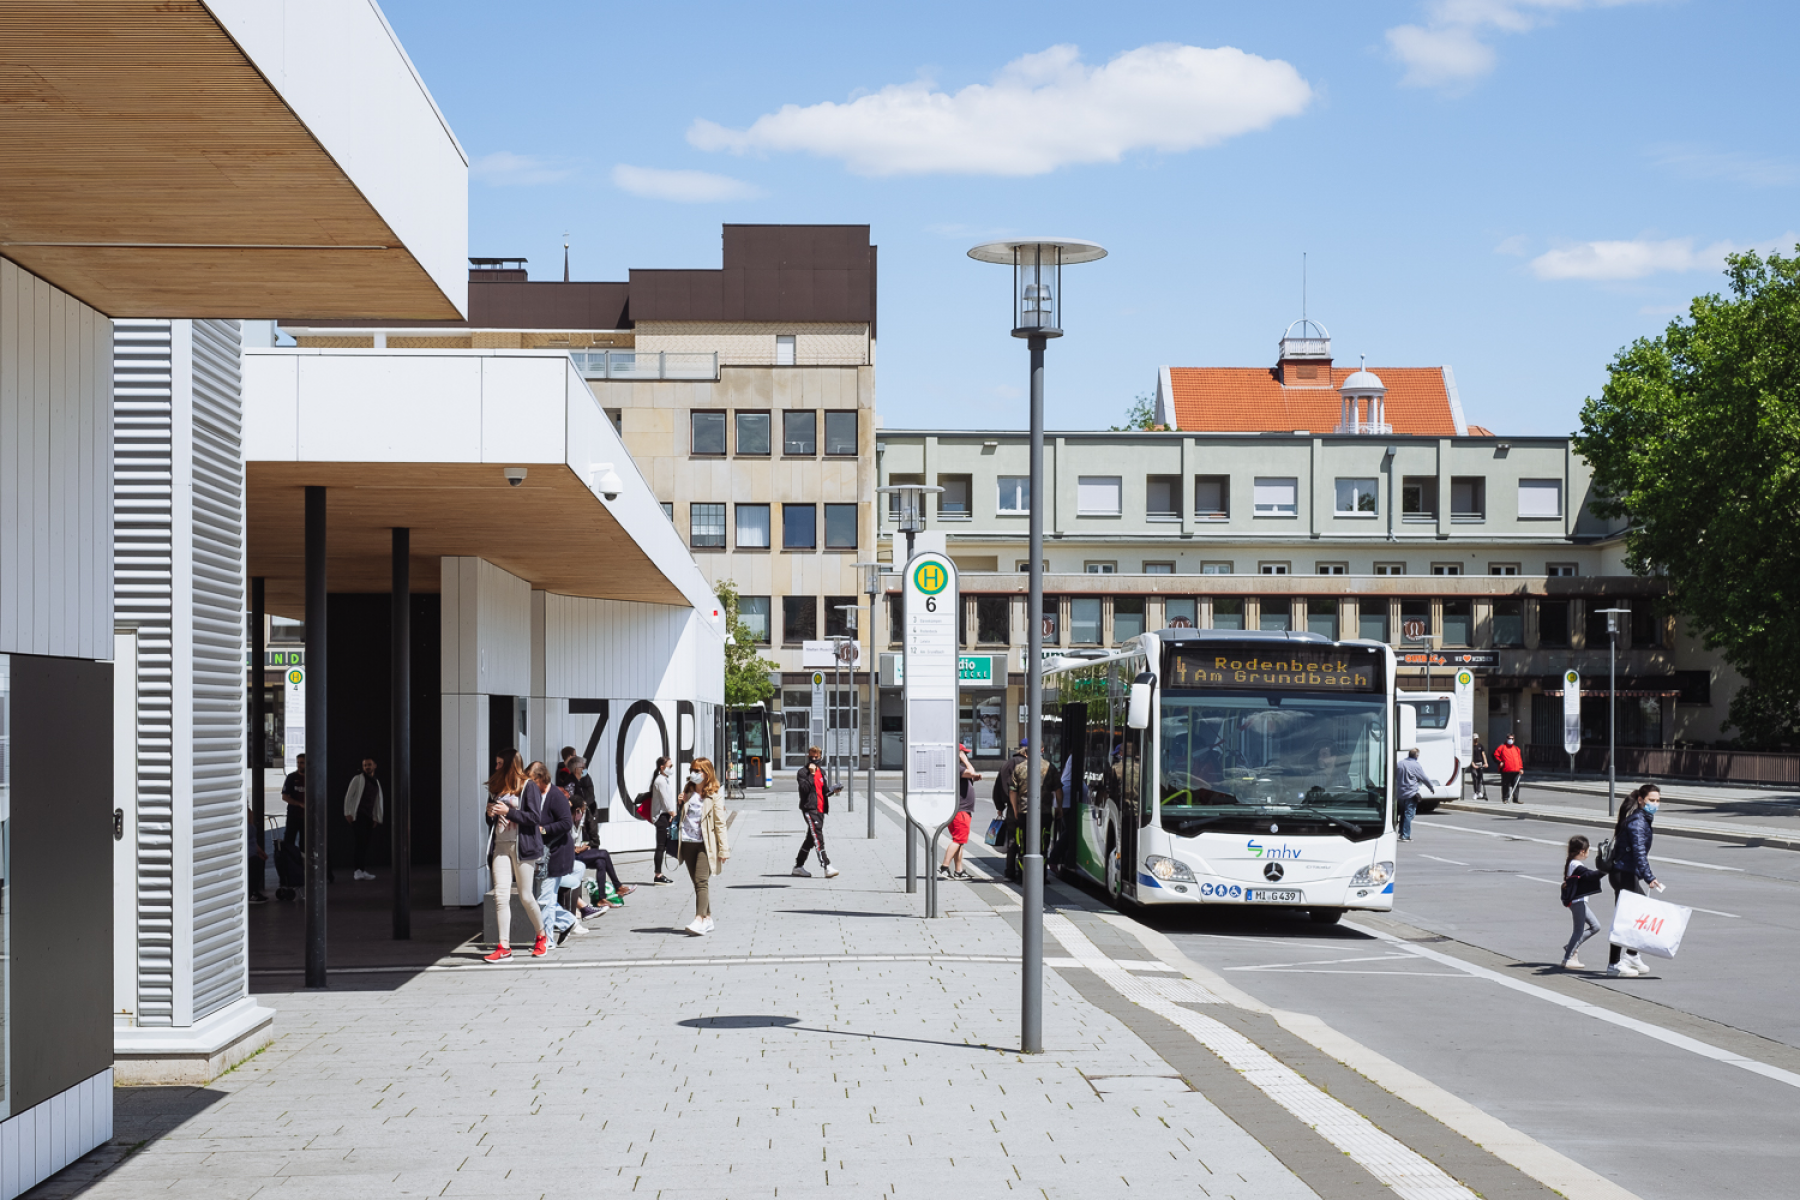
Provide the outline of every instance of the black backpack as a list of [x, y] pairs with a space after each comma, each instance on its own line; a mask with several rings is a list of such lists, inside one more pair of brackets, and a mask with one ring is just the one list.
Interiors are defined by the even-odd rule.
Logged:
[[1614, 838], [1601, 839], [1595, 851], [1595, 868], [1601, 872], [1610, 874], [1614, 869], [1613, 858], [1614, 854]]

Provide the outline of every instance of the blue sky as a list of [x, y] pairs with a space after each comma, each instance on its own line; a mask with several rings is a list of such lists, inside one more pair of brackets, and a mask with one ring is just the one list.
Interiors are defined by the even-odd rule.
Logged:
[[1301, 253], [1309, 256], [1309, 313], [1329, 326], [1339, 362], [1453, 366], [1469, 419], [1509, 434], [1565, 434], [1621, 346], [1660, 329], [1696, 294], [1721, 289], [1725, 250], [1800, 241], [1800, 161], [1790, 54], [1800, 21], [1791, 5], [1664, 0], [1407, 0], [1395, 3], [1169, 4], [512, 4], [387, 0], [384, 9], [471, 157], [471, 254], [529, 256], [534, 278], [560, 278], [563, 231], [569, 231], [576, 279], [622, 279], [628, 267], [717, 267], [722, 222], [867, 222], [881, 250], [878, 404], [886, 427], [1020, 427], [1026, 355], [1008, 332], [1008, 273], [964, 257], [974, 241], [1022, 233], [1084, 237], [1109, 247], [1109, 259], [1067, 272], [1063, 339], [1052, 347], [1046, 400], [1052, 428], [1104, 428], [1154, 383], [1158, 366], [1268, 365], [1285, 324], [1301, 315]]

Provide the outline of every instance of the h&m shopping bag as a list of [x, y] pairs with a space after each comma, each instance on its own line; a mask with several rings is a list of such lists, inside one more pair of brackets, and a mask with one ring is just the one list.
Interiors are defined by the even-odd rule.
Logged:
[[1675, 957], [1689, 920], [1691, 909], [1632, 892], [1620, 892], [1617, 896], [1610, 937], [1613, 944], [1665, 958]]

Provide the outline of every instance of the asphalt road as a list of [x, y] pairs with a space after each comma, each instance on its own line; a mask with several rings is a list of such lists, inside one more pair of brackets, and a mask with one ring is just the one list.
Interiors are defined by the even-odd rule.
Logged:
[[[1582, 952], [1590, 973], [1563, 972], [1558, 965], [1570, 922], [1556, 888], [1570, 827], [1501, 813], [1441, 813], [1419, 819], [1413, 842], [1404, 846], [1392, 918], [1353, 917], [1327, 928], [1299, 917], [1237, 909], [1199, 914], [1145, 916], [1192, 958], [1272, 1007], [1314, 1014], [1366, 1045], [1649, 1200], [1794, 1195], [1800, 1152], [1800, 974], [1794, 955], [1800, 928], [1800, 853], [1662, 836], [1651, 855], [1667, 899], [1696, 909], [1678, 959], [1648, 959], [1655, 973], [1638, 979], [1604, 979], [1605, 932]], [[1595, 911], [1604, 924], [1611, 917], [1610, 891]]]

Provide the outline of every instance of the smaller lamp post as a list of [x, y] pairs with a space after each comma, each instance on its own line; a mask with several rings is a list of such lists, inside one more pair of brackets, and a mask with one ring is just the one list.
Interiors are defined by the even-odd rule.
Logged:
[[1616, 669], [1620, 615], [1629, 615], [1631, 609], [1609, 608], [1600, 610], [1607, 618], [1610, 648], [1609, 685], [1608, 794], [1608, 806], [1609, 816], [1614, 815], [1616, 806], [1616, 704], [1617, 678]]
[[869, 744], [867, 755], [867, 838], [871, 840], [875, 837], [875, 797], [874, 774], [880, 738], [878, 684], [875, 637], [877, 599], [881, 586], [882, 562], [858, 562], [852, 565], [864, 572], [864, 592], [868, 599], [868, 609], [871, 615], [867, 627], [869, 638], [869, 720], [866, 727]]
[[[876, 489], [879, 494], [892, 494], [898, 496], [895, 527], [906, 536], [907, 553], [905, 562], [909, 563], [914, 555], [916, 534], [926, 528], [925, 496], [943, 493], [944, 488], [919, 484], [900, 484], [880, 487]], [[926, 835], [907, 818], [903, 818], [906, 833], [905, 860], [906, 877], [905, 892], [912, 893], [917, 892], [917, 849], [919, 837]], [[902, 789], [903, 806], [906, 793], [906, 774], [902, 771]]]

